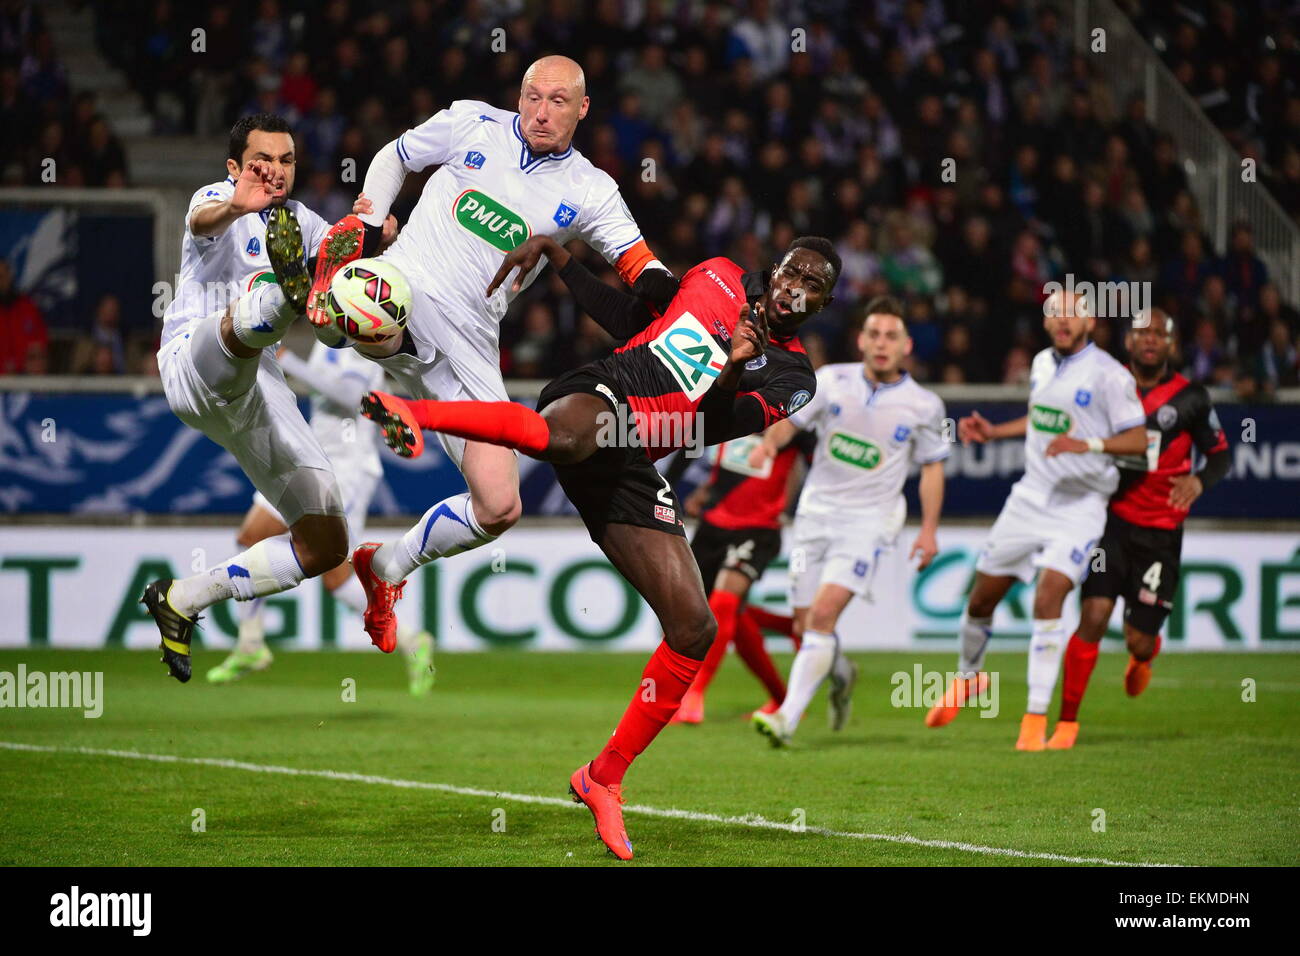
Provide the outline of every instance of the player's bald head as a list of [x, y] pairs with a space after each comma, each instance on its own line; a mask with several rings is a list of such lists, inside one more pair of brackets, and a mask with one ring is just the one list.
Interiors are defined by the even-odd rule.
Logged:
[[527, 89], [530, 84], [537, 87], [548, 87], [563, 86], [579, 99], [586, 95], [585, 75], [581, 65], [569, 57], [561, 55], [547, 55], [536, 60], [525, 70], [521, 83], [521, 92]]

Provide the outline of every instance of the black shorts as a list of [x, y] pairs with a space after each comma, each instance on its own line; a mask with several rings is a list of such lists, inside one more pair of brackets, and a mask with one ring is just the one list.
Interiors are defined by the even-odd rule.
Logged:
[[699, 566], [706, 592], [712, 591], [720, 570], [735, 570], [745, 575], [752, 583], [760, 579], [768, 566], [781, 552], [781, 533], [779, 529], [767, 528], [727, 529], [701, 520], [691, 543], [692, 551]]
[[[643, 447], [634, 446], [600, 448], [590, 457], [575, 465], [552, 465], [561, 487], [582, 518], [593, 541], [599, 544], [608, 524], [629, 524], [685, 537], [681, 507], [669, 483], [657, 470]], [[613, 411], [626, 400], [594, 365], [587, 365], [561, 375], [548, 384], [539, 397], [537, 409], [540, 413], [548, 405], [569, 394], [582, 393], [598, 395], [608, 401]]]
[[1083, 582], [1081, 596], [1085, 599], [1089, 597], [1123, 598], [1125, 603], [1124, 621], [1140, 632], [1157, 635], [1172, 609], [1180, 578], [1182, 530], [1140, 527], [1111, 513], [1108, 517], [1104, 533], [1099, 545], [1105, 562], [1099, 569], [1092, 571]]

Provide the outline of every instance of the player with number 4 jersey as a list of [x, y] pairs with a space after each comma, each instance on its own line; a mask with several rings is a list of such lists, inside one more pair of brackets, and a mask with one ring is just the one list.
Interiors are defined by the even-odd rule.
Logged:
[[[1120, 485], [1112, 498], [1100, 550], [1105, 560], [1083, 581], [1080, 623], [1066, 648], [1060, 720], [1047, 744], [1049, 749], [1071, 749], [1079, 733], [1078, 711], [1100, 649], [1100, 642], [1118, 598], [1124, 598], [1124, 637], [1131, 657], [1123, 681], [1128, 696], [1139, 696], [1150, 681], [1152, 661], [1161, 649], [1159, 631], [1172, 608], [1179, 581], [1183, 523], [1193, 502], [1225, 476], [1231, 464], [1227, 441], [1206, 389], [1168, 368], [1175, 342], [1175, 322], [1159, 308], [1136, 315], [1125, 341], [1146, 416], [1146, 454], [1118, 458]], [[1194, 471], [1195, 455], [1205, 456], [1203, 469]]]

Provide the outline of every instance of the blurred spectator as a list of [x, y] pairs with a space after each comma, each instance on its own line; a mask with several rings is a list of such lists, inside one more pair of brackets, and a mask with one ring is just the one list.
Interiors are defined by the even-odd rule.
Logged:
[[41, 313], [31, 298], [19, 291], [16, 287], [10, 263], [0, 259], [0, 374], [42, 374], [45, 369], [45, 361], [48, 350], [48, 333]]
[[1293, 388], [1300, 384], [1300, 361], [1294, 336], [1286, 323], [1275, 319], [1270, 325], [1268, 337], [1260, 352], [1257, 377], [1263, 390], [1270, 394], [1281, 388]]
[[89, 337], [78, 341], [73, 353], [71, 366], [73, 373], [78, 375], [95, 374], [99, 375], [122, 374], [126, 371], [125, 346], [122, 335], [120, 302], [116, 295], [106, 292], [97, 303], [91, 324]]
[[1225, 353], [1220, 343], [1217, 329], [1210, 319], [1203, 319], [1197, 323], [1193, 341], [1185, 351], [1186, 367], [1183, 374], [1192, 382], [1201, 383], [1208, 383], [1212, 381], [1216, 367], [1225, 358]]

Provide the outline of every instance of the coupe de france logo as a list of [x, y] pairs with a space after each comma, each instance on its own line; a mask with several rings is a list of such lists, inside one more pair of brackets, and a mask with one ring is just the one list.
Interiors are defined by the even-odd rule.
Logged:
[[1082, 407], [1086, 407], [1090, 404], [1092, 396], [1090, 391], [1086, 389], [1080, 389], [1076, 391], [1075, 400], [1076, 404]]
[[464, 167], [471, 169], [480, 169], [483, 165], [486, 158], [483, 153], [476, 151], [468, 151], [464, 161]]
[[792, 415], [800, 409], [808, 404], [811, 399], [811, 394], [806, 390], [799, 390], [792, 395], [788, 403], [788, 414]]
[[259, 239], [255, 236], [249, 239], [246, 248], [246, 254], [249, 256], [254, 257], [259, 255], [261, 251]]
[[578, 209], [565, 201], [561, 201], [554, 214], [553, 219], [561, 228], [565, 228], [571, 225], [578, 213]]
[[767, 365], [767, 357], [764, 353], [748, 361], [745, 366], [745, 370], [754, 371], [759, 370]]

